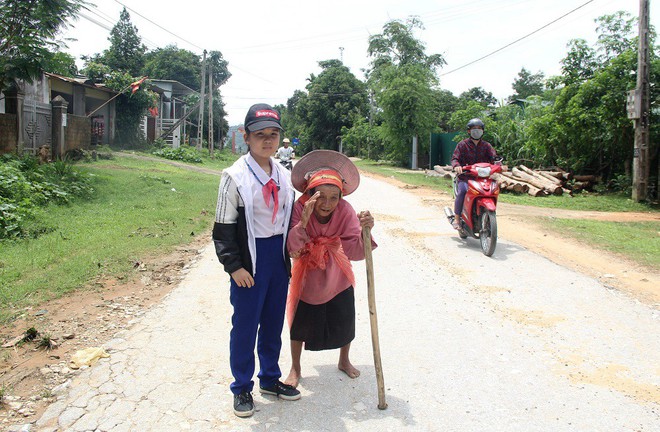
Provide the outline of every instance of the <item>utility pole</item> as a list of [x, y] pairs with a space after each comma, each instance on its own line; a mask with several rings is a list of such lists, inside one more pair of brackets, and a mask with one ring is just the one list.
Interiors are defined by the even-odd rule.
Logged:
[[209, 154], [212, 160], [214, 157], [214, 143], [213, 139], [214, 135], [213, 118], [213, 88], [212, 73], [210, 65], [208, 69], [209, 81], [209, 97], [208, 120], [208, 142]]
[[201, 151], [202, 147], [203, 127], [204, 115], [205, 95], [206, 75], [206, 56], [207, 52], [205, 49], [203, 52], [203, 59], [201, 69], [201, 79], [200, 102], [200, 106], [198, 118], [197, 141], [196, 148]]
[[635, 131], [634, 138], [633, 171], [632, 199], [637, 202], [647, 199], [649, 172], [649, 129], [650, 101], [649, 78], [649, 55], [648, 51], [649, 33], [649, 0], [640, 0], [639, 23], [639, 37], [637, 81], [634, 97], [635, 106], [633, 119]]
[[415, 135], [412, 138], [412, 146], [411, 165], [411, 169], [413, 170], [417, 170], [418, 168], [418, 137], [419, 136]]

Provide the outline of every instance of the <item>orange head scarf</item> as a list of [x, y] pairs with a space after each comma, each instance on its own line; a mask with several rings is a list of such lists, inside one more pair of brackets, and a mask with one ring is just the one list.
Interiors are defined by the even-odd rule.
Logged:
[[305, 191], [298, 200], [303, 206], [310, 197], [307, 192], [312, 189], [321, 185], [327, 184], [328, 185], [333, 185], [339, 188], [342, 193], [344, 192], [344, 182], [340, 174], [336, 171], [332, 169], [323, 169], [313, 173], [308, 180]]

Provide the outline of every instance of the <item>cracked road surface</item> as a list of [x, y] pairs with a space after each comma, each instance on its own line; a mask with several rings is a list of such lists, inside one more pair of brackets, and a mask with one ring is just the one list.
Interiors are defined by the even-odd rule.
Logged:
[[[348, 199], [357, 211], [369, 209], [377, 221], [372, 234], [380, 245], [374, 252], [376, 295], [380, 342], [388, 409], [379, 411], [371, 345], [364, 262], [355, 263], [357, 332], [351, 351], [352, 362], [363, 374], [353, 381], [337, 369], [338, 350], [302, 353], [301, 401], [289, 402], [254, 393], [257, 412], [248, 420], [233, 415], [228, 357], [231, 310], [228, 298], [228, 276], [223, 272], [210, 243], [186, 269], [185, 278], [164, 300], [105, 346], [110, 356], [78, 374], [37, 422], [34, 431], [402, 431], [660, 431], [660, 311], [593, 279], [562, 267], [502, 238], [493, 257], [483, 257], [477, 240], [460, 241], [437, 206], [429, 205], [409, 191], [363, 175], [362, 186]], [[284, 329], [281, 365], [285, 377], [290, 367], [288, 331]]]

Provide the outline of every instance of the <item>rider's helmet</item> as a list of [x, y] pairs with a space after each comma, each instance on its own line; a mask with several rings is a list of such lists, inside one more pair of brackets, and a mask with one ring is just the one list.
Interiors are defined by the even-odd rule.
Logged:
[[468, 132], [470, 136], [473, 140], [480, 140], [484, 133], [484, 124], [482, 120], [478, 118], [473, 118], [468, 122], [467, 127]]
[[287, 138], [284, 138], [283, 140], [283, 144], [289, 144], [290, 142], [291, 141]]
[[485, 125], [483, 121], [481, 119], [477, 118], [472, 118], [467, 124], [467, 128], [468, 130], [474, 127], [479, 127], [482, 129], [484, 129]]

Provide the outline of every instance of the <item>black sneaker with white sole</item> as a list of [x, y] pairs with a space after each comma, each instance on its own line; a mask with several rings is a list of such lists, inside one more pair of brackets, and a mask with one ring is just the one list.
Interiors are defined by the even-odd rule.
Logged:
[[300, 391], [292, 386], [283, 383], [278, 380], [272, 386], [266, 387], [260, 387], [260, 393], [270, 395], [274, 395], [281, 399], [291, 401], [300, 399], [301, 397]]
[[234, 412], [236, 416], [241, 417], [249, 417], [253, 415], [254, 411], [254, 404], [252, 396], [250, 392], [245, 391], [237, 395], [234, 395]]

